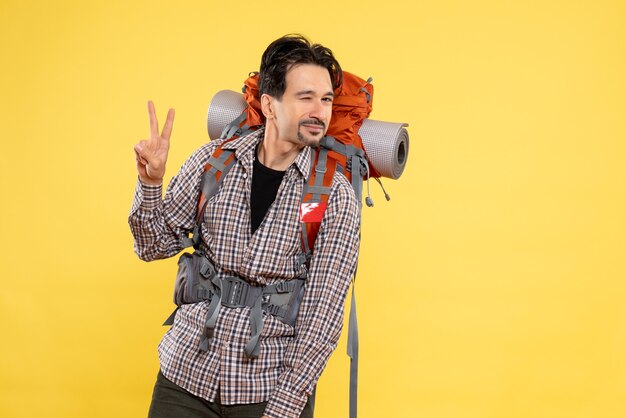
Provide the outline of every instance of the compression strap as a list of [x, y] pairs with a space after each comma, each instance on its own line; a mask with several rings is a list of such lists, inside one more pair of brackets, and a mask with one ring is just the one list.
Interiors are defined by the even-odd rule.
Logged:
[[350, 309], [348, 330], [347, 353], [350, 358], [350, 380], [349, 403], [349, 418], [357, 418], [358, 383], [358, 353], [359, 349], [358, 338], [358, 328], [356, 312], [355, 285], [355, 282], [353, 279], [353, 284], [351, 298], [351, 304]]

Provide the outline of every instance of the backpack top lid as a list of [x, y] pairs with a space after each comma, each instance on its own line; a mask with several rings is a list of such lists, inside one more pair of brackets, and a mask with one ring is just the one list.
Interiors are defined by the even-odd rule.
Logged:
[[343, 74], [343, 83], [340, 89], [336, 89], [333, 104], [333, 111], [330, 125], [327, 134], [345, 144], [352, 144], [362, 149], [363, 147], [361, 140], [358, 133], [364, 119], [368, 118], [372, 110], [373, 94], [373, 85], [368, 81], [362, 79], [355, 75], [344, 71]]

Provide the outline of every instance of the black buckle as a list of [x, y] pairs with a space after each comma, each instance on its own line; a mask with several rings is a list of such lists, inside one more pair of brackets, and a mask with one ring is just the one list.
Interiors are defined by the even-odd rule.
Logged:
[[289, 292], [289, 282], [285, 281], [283, 281], [278, 283], [275, 285], [278, 293], [285, 293]]
[[246, 306], [245, 303], [250, 285], [243, 280], [235, 277], [227, 277], [222, 280], [221, 294], [222, 292], [221, 301], [222, 305], [231, 308], [240, 308]]
[[202, 276], [206, 279], [212, 279], [213, 277], [216, 273], [216, 271], [214, 267], [210, 261], [205, 257], [203, 257], [200, 267], [199, 271]]
[[199, 287], [195, 290], [197, 290], [197, 299], [201, 300], [205, 300], [209, 301], [213, 298], [214, 294], [213, 292], [207, 289], [200, 287]]
[[272, 304], [270, 304], [264, 308], [265, 311], [270, 314], [276, 316], [280, 313], [281, 309], [280, 307]]

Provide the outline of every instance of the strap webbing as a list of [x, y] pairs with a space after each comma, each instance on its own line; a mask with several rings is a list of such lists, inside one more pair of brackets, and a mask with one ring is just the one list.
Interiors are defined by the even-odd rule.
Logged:
[[[300, 222], [301, 228], [301, 237], [303, 245], [304, 258], [303, 262], [308, 265], [311, 257], [313, 248], [310, 248], [308, 240], [307, 227], [307, 223], [303, 222]], [[309, 186], [310, 176], [312, 176], [314, 172], [315, 166], [315, 153], [312, 149], [309, 155], [311, 155], [309, 175], [309, 178], [305, 180], [303, 186], [303, 190], [301, 200], [303, 204], [305, 196], [309, 193]]]
[[204, 351], [208, 351], [208, 345], [213, 336], [214, 331], [221, 306], [221, 296], [217, 296], [221, 294], [221, 282], [217, 278], [213, 278], [212, 282], [215, 287], [220, 290], [219, 294], [214, 295], [211, 299], [206, 317], [205, 327], [201, 336], [200, 350]]
[[239, 125], [241, 123], [247, 118], [247, 112], [241, 112], [243, 113], [239, 116], [224, 128], [220, 137], [222, 139], [230, 138], [235, 135], [240, 128]]
[[260, 351], [260, 338], [264, 323], [263, 318], [263, 314], [261, 306], [262, 302], [262, 297], [259, 295], [250, 311], [250, 323], [251, 337], [245, 348], [245, 355], [249, 358], [257, 358]]
[[[308, 193], [312, 193], [312, 202], [321, 202], [321, 194], [329, 194], [330, 188], [323, 188], [323, 184], [324, 176], [326, 172], [327, 168], [327, 164], [328, 150], [324, 147], [320, 148], [318, 159], [314, 169], [315, 173], [315, 180], [314, 187], [309, 188]], [[324, 192], [323, 189], [327, 189], [329, 191]], [[316, 191], [312, 191], [313, 188]]]
[[[321, 142], [321, 150], [332, 150], [346, 157], [346, 163], [347, 167], [351, 172], [351, 183], [360, 205], [362, 200], [362, 177], [366, 174], [368, 166], [368, 162], [365, 154], [363, 150], [351, 144], [347, 145], [337, 140], [331, 136], [325, 136]], [[343, 170], [342, 166], [338, 163], [338, 168]]]
[[[308, 186], [307, 191], [307, 193], [309, 193], [315, 196], [315, 195], [319, 196], [320, 195], [329, 195], [330, 193], [331, 188], [326, 186], [319, 186], [315, 185], [317, 186]], [[316, 200], [314, 197], [311, 201], [312, 202], [316, 202], [320, 201], [320, 199]]]
[[357, 418], [358, 378], [358, 328], [356, 312], [355, 286], [355, 282], [353, 281], [349, 319], [348, 332], [347, 353], [350, 358], [350, 379], [349, 412], [349, 418]]
[[362, 201], [362, 186], [363, 180], [362, 182], [361, 165], [361, 157], [355, 154], [350, 157], [351, 159], [352, 180], [351, 183], [360, 206]]
[[[211, 156], [208, 162], [210, 168], [202, 173], [201, 177], [200, 186], [201, 195], [204, 199], [202, 206], [197, 209], [196, 218], [196, 223], [193, 229], [191, 239], [184, 233], [181, 237], [181, 245], [185, 248], [192, 247], [197, 248], [200, 242], [201, 237], [200, 229], [208, 201], [217, 193], [219, 186], [234, 164], [235, 158], [231, 159], [227, 164], [226, 162], [234, 151], [228, 150], [223, 150], [219, 157]], [[217, 172], [222, 172], [218, 180], [217, 177]]]

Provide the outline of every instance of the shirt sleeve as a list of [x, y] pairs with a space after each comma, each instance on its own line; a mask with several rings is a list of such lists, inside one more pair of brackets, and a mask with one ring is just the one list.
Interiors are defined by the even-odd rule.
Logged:
[[295, 328], [295, 337], [287, 348], [284, 359], [286, 370], [280, 377], [278, 383], [267, 404], [265, 415], [274, 418], [298, 418], [339, 339], [343, 324], [343, 316], [345, 297], [356, 268], [359, 242], [360, 211], [355, 195], [350, 185], [343, 178], [331, 194], [328, 206], [318, 233], [310, 266], [309, 275]]
[[162, 200], [162, 185], [153, 186], [144, 184], [138, 179], [135, 190], [134, 199], [128, 219], [129, 224], [134, 240], [134, 250], [140, 259], [148, 261], [170, 257], [178, 253], [182, 248], [180, 241], [181, 234], [190, 231], [194, 227], [198, 200], [200, 179], [205, 163], [217, 145], [212, 142], [198, 149], [183, 165], [179, 171], [172, 179], [169, 184], [164, 198]]

